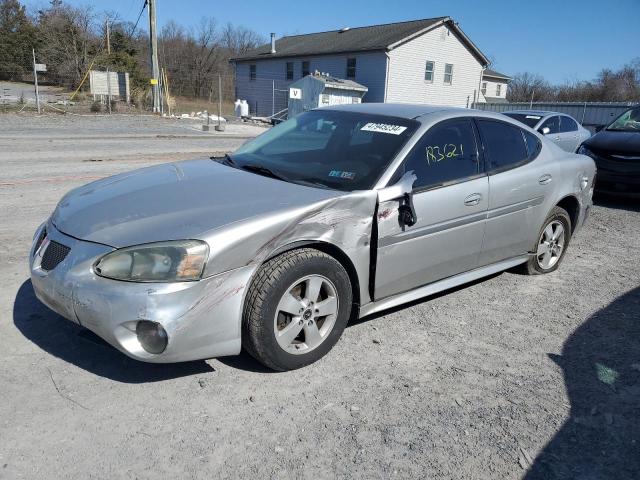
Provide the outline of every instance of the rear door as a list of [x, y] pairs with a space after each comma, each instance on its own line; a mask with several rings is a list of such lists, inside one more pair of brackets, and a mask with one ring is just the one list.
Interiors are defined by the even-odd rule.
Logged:
[[560, 122], [560, 128], [559, 133], [560, 139], [559, 144], [563, 150], [573, 153], [576, 151], [580, 142], [580, 136], [577, 122], [570, 117], [562, 115], [559, 116]]
[[540, 169], [539, 162], [533, 161], [540, 151], [541, 143], [536, 136], [514, 125], [491, 119], [476, 119], [482, 142], [488, 174], [490, 192], [485, 237], [479, 265], [486, 265], [525, 254], [532, 248], [532, 240], [537, 233], [541, 206], [553, 180], [551, 173]]
[[413, 187], [412, 201], [417, 220], [413, 226], [402, 226], [398, 220], [399, 201], [395, 200], [380, 202], [378, 210], [378, 243], [374, 298], [379, 299], [402, 292], [472, 269], [477, 266], [483, 238], [486, 212], [488, 204], [488, 180], [480, 161], [477, 143], [477, 132], [472, 120], [468, 118], [457, 118], [438, 123], [428, 130], [408, 155], [394, 177], [398, 178], [406, 172], [413, 171], [417, 177]]

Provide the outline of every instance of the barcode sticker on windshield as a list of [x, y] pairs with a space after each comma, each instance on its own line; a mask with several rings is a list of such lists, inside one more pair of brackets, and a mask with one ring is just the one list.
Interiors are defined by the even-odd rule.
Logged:
[[389, 124], [377, 123], [367, 123], [360, 129], [363, 131], [367, 131], [397, 135], [399, 135], [407, 129], [407, 127], [403, 126]]

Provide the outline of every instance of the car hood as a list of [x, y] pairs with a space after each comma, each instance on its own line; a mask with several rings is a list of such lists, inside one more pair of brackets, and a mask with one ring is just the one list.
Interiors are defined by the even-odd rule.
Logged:
[[636, 132], [627, 132], [602, 130], [592, 137], [584, 142], [584, 145], [597, 152], [601, 152], [611, 154], [617, 154], [631, 156], [640, 156], [640, 131]]
[[299, 207], [342, 195], [342, 192], [298, 185], [239, 170], [207, 159], [166, 164], [145, 168], [99, 180], [73, 190], [63, 197], [52, 216], [52, 222], [59, 231], [76, 238], [103, 244], [117, 248], [158, 241], [201, 238], [204, 233], [229, 224], [264, 214]]

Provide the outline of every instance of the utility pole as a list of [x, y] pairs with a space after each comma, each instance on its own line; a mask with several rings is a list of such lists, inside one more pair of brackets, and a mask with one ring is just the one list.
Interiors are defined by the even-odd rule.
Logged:
[[111, 54], [110, 41], [110, 33], [109, 20], [107, 16], [106, 23], [106, 36], [107, 52], [109, 56]]
[[156, 8], [156, 0], [147, 0], [149, 9], [150, 35], [150, 49], [151, 55], [152, 77], [150, 81], [152, 89], [153, 99], [153, 113], [160, 113], [160, 102], [159, 81], [158, 83], [159, 75], [158, 53], [157, 44]]
[[35, 92], [37, 108], [38, 114], [41, 114], [41, 109], [40, 105], [39, 92], [37, 75], [36, 62], [35, 51], [36, 50], [32, 49], [33, 59], [33, 68], [34, 80]]
[[221, 74], [218, 74], [218, 123], [216, 127], [215, 126], [216, 131], [224, 131], [224, 128], [221, 123], [222, 101], [222, 83]]

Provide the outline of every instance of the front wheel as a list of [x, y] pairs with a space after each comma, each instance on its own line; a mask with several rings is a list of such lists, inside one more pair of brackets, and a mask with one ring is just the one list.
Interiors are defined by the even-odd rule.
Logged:
[[266, 262], [260, 269], [250, 287], [245, 304], [243, 319], [243, 347], [255, 358], [268, 367], [280, 371], [296, 369], [314, 362], [323, 356], [336, 344], [347, 323], [352, 309], [352, 291], [349, 277], [343, 266], [334, 258], [323, 252], [308, 247], [285, 253]]
[[545, 221], [538, 237], [538, 241], [534, 249], [534, 253], [524, 266], [524, 273], [531, 275], [549, 273], [555, 271], [559, 266], [564, 256], [571, 237], [571, 221], [567, 212], [560, 207], [555, 206]]

